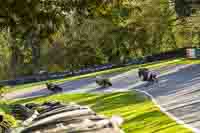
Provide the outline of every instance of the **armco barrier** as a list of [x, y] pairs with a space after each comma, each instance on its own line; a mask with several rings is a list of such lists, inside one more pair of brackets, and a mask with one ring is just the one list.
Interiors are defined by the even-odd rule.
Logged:
[[177, 58], [181, 58], [186, 57], [186, 48], [181, 48], [176, 50], [165, 52], [166, 53], [161, 53], [150, 56], [147, 56], [146, 58], [146, 62], [150, 62], [162, 60], [170, 59]]
[[86, 74], [88, 73], [100, 71], [114, 68], [122, 66], [123, 65], [104, 64], [106, 65], [101, 65], [94, 67], [86, 68], [78, 70], [64, 72], [60, 72], [44, 74], [39, 74], [30, 76], [22, 77], [18, 78], [14, 80], [4, 80], [0, 81], [0, 85], [17, 85], [21, 84], [32, 83], [36, 82], [49, 80], [52, 79], [59, 79], [68, 77], [73, 76], [77, 76], [82, 74]]

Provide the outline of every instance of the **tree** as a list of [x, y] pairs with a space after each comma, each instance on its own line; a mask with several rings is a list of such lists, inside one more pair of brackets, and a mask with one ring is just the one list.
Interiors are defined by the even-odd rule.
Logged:
[[24, 39], [26, 39], [28, 43], [32, 50], [32, 61], [34, 65], [35, 63], [35, 68], [39, 67], [38, 58], [40, 58], [40, 42], [44, 39], [49, 37], [52, 33], [56, 32], [57, 26], [58, 28], [60, 23], [61, 24], [62, 19], [64, 15], [66, 9], [62, 7], [64, 7], [65, 2], [61, 1], [51, 1], [45, 0], [47, 1], [39, 0], [9, 0], [5, 2], [4, 1], [0, 1], [1, 4], [0, 15], [1, 22], [0, 23], [2, 27], [7, 27], [9, 30], [10, 35], [11, 39], [10, 43], [11, 57], [11, 64], [10, 62], [12, 69], [12, 77], [16, 77], [16, 73], [17, 69], [16, 70], [17, 63], [19, 59], [18, 57], [20, 52], [19, 50], [19, 46], [17, 46], [17, 41], [16, 43], [17, 38]]
[[[189, 40], [187, 36], [192, 34], [184, 29], [187, 26], [180, 24], [180, 17], [177, 18], [175, 11], [166, 0], [136, 0], [132, 1], [122, 0], [99, 0], [97, 1], [91, 0], [10, 0], [4, 1], [0, 0], [0, 23], [2, 31], [6, 33], [7, 41], [8, 48], [2, 49], [3, 53], [9, 53], [4, 56], [0, 53], [0, 58], [4, 58], [4, 60], [0, 65], [2, 71], [9, 65], [12, 71], [11, 77], [15, 77], [18, 75], [32, 74], [40, 69], [47, 69], [50, 71], [62, 71], [68, 69], [68, 68], [73, 69], [95, 64], [101, 64], [109, 62], [119, 63], [124, 57], [134, 57], [150, 55], [185, 46], [182, 40], [188, 43], [193, 41], [197, 46], [198, 42], [198, 31], [193, 32], [194, 38]], [[0, 34], [0, 42], [5, 42], [3, 38], [4, 33]], [[186, 30], [191, 31], [191, 29]], [[5, 45], [0, 45], [0, 47]]]

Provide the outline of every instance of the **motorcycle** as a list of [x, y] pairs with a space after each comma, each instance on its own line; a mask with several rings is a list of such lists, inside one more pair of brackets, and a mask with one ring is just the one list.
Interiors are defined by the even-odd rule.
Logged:
[[96, 83], [100, 86], [104, 88], [112, 86], [112, 84], [108, 78], [97, 77], [96, 79]]
[[138, 72], [138, 75], [140, 79], [141, 77], [142, 81], [147, 81], [148, 82], [147, 85], [144, 86], [148, 87], [150, 85], [155, 84], [153, 83], [158, 83], [158, 81], [157, 74], [153, 71], [148, 70], [150, 69], [144, 68], [140, 68]]
[[58, 93], [63, 91], [63, 88], [59, 87], [59, 86], [52, 83], [46, 83], [47, 89], [54, 93]]

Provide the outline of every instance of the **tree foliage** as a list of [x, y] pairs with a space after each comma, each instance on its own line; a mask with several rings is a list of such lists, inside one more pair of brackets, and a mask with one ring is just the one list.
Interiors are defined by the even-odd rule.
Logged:
[[190, 33], [185, 30], [185, 25], [180, 24], [181, 21], [177, 19], [174, 8], [170, 7], [169, 1], [165, 0], [100, 0], [96, 1], [92, 0], [5, 0], [7, 1], [0, 0], [0, 24], [1, 28], [0, 39], [0, 57], [2, 61], [0, 64], [1, 79], [14, 78], [17, 76], [32, 74], [42, 69], [45, 69], [52, 72], [59, 71], [63, 71], [67, 69], [75, 69], [90, 66], [96, 64], [102, 64], [110, 62], [115, 63], [121, 63], [127, 58], [132, 58], [149, 55], [185, 46], [182, 40], [185, 40], [188, 44], [191, 40], [195, 45], [199, 45], [199, 35], [197, 30], [193, 34], [193, 39], [189, 40], [186, 36]]

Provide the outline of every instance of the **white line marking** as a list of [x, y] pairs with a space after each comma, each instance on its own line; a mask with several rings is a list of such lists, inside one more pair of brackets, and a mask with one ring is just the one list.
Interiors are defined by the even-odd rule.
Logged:
[[133, 89], [138, 92], [143, 93], [150, 97], [154, 104], [164, 113], [172, 119], [176, 121], [177, 123], [182, 125], [187, 128], [190, 129], [195, 133], [200, 133], [200, 130], [191, 126], [187, 124], [182, 120], [178, 119], [177, 117], [170, 113], [164, 108], [160, 105], [158, 103], [154, 97], [148, 93], [148, 92], [136, 89]]

